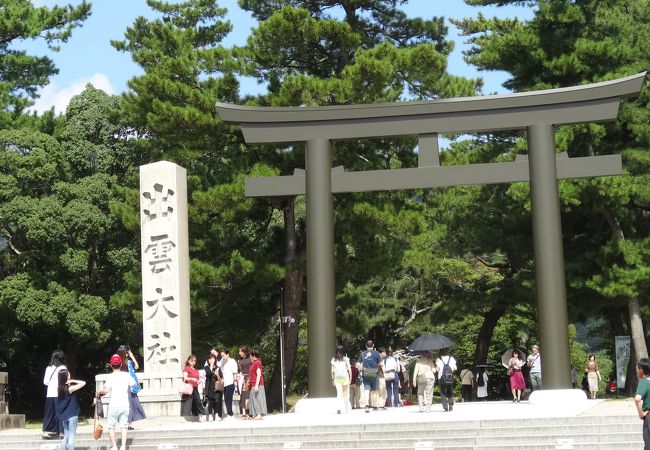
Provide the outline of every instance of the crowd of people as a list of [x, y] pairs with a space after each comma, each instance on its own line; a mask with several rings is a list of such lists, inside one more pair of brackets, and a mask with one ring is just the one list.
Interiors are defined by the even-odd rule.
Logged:
[[[407, 361], [389, 347], [376, 350], [373, 342], [369, 340], [353, 363], [346, 355], [342, 346], [338, 346], [331, 360], [331, 378], [337, 394], [337, 414], [347, 413], [354, 409], [375, 410], [405, 406], [404, 394], [412, 388], [416, 393], [420, 413], [432, 410], [434, 386], [438, 383], [442, 410], [453, 411], [457, 363], [447, 348], [440, 349], [436, 358], [430, 351], [419, 352], [409, 374]], [[240, 346], [237, 359], [231, 357], [229, 350], [212, 348], [201, 367], [196, 355], [188, 355], [182, 371], [181, 417], [185, 420], [221, 421], [234, 419], [233, 402], [235, 393], [239, 394], [239, 416], [246, 420], [261, 420], [267, 413], [265, 386], [262, 362], [257, 351]], [[107, 417], [108, 427], [112, 450], [118, 450], [116, 429], [121, 429], [122, 450], [132, 423], [146, 417], [137, 395], [141, 387], [137, 377], [138, 362], [128, 345], [121, 345], [109, 361], [112, 371], [108, 376], [105, 384], [96, 394], [97, 398], [110, 394]], [[61, 450], [73, 449], [80, 408], [75, 393], [86, 385], [84, 381], [74, 379], [66, 366], [63, 351], [57, 350], [52, 353], [50, 364], [46, 369], [43, 381], [47, 388], [43, 426], [43, 438], [62, 438]], [[528, 371], [532, 390], [542, 389], [541, 358], [538, 345], [534, 345], [526, 360], [520, 351], [514, 349], [506, 365], [509, 386], [514, 402], [520, 402], [526, 387], [524, 368]], [[474, 394], [479, 401], [488, 399], [488, 384], [490, 380], [485, 366], [478, 366], [475, 374], [467, 364], [460, 373], [462, 401], [472, 401]], [[584, 368], [590, 398], [595, 398], [601, 377], [594, 355], [590, 354]]]
[[254, 350], [249, 351], [246, 346], [239, 346], [239, 359], [235, 361], [227, 349], [220, 350], [216, 348], [211, 349], [202, 368], [197, 368], [197, 357], [193, 355], [188, 356], [182, 371], [183, 383], [191, 385], [191, 390], [181, 394], [181, 416], [186, 420], [193, 416], [197, 420], [213, 421], [230, 420], [234, 419], [233, 404], [234, 393], [239, 393], [239, 412], [241, 417], [246, 420], [261, 420], [267, 413], [265, 386], [262, 362], [258, 351]]
[[[43, 382], [47, 387], [43, 426], [43, 439], [62, 439], [60, 449], [65, 450], [74, 450], [75, 438], [81, 408], [76, 393], [86, 385], [86, 381], [74, 379], [65, 363], [65, 354], [60, 350], [55, 350], [45, 371]], [[107, 377], [105, 384], [96, 394], [97, 403], [102, 395], [111, 394], [106, 416], [112, 450], [118, 450], [116, 429], [121, 429], [121, 443], [120, 450], [125, 450], [128, 429], [132, 429], [131, 423], [146, 418], [138, 397], [140, 386], [135, 371], [140, 367], [128, 345], [121, 345], [109, 360], [112, 371]]]
[[454, 403], [453, 389], [456, 381], [455, 376], [457, 369], [456, 360], [449, 354], [448, 349], [441, 349], [438, 358], [434, 360], [430, 352], [420, 352], [411, 376], [404, 363], [398, 355], [394, 354], [391, 348], [380, 348], [376, 350], [373, 342], [369, 340], [354, 363], [344, 354], [342, 346], [338, 346], [335, 354], [331, 361], [331, 372], [332, 380], [337, 392], [337, 414], [345, 413], [353, 409], [365, 408], [366, 412], [395, 407], [404, 406], [403, 394], [407, 388], [417, 389], [417, 397], [421, 412], [430, 412], [433, 398], [433, 391], [437, 376], [441, 394], [443, 411], [452, 411]]
[[[457, 362], [447, 348], [439, 349], [437, 357], [427, 351], [417, 352], [414, 364], [409, 364], [412, 358], [404, 359], [393, 353], [391, 347], [375, 349], [373, 341], [367, 341], [365, 348], [353, 362], [344, 354], [343, 347], [338, 346], [335, 354], [331, 361], [331, 378], [337, 392], [337, 413], [346, 413], [352, 409], [365, 408], [366, 412], [385, 408], [402, 406], [404, 393], [413, 389], [416, 393], [420, 412], [430, 412], [432, 407], [434, 387], [437, 383], [443, 411], [454, 411], [454, 389], [456, 382]], [[531, 392], [542, 388], [541, 357], [538, 346], [534, 344], [528, 357], [517, 350], [512, 350], [512, 356], [504, 365], [507, 371], [506, 381], [514, 402], [520, 402], [527, 386], [524, 371], [530, 381]], [[459, 374], [461, 400], [465, 402], [471, 401], [475, 398], [479, 401], [487, 401], [489, 394], [490, 376], [486, 370], [490, 365], [478, 365], [474, 372], [471, 364], [466, 364]], [[592, 381], [593, 397], [597, 391], [597, 383], [592, 380], [600, 377], [592, 354], [584, 371]]]
[[[205, 421], [232, 420], [234, 416], [233, 401], [235, 392], [239, 392], [239, 404], [240, 416], [244, 419], [261, 420], [267, 413], [263, 368], [259, 352], [240, 346], [239, 359], [235, 360], [227, 349], [220, 350], [213, 348], [208, 355], [202, 367], [197, 366], [197, 356], [188, 355], [182, 370], [182, 385], [187, 385], [186, 393], [181, 395], [181, 415], [184, 421], [193, 416]], [[128, 345], [121, 345], [108, 361], [111, 369], [102, 388], [96, 392], [96, 404], [101, 405], [100, 397], [110, 395], [106, 417], [111, 446], [111, 450], [125, 450], [129, 430], [133, 429], [132, 423], [147, 418], [138, 396], [141, 386], [137, 377], [138, 362]], [[80, 409], [76, 392], [86, 385], [85, 381], [74, 379], [65, 364], [65, 354], [60, 350], [55, 350], [45, 371], [43, 382], [47, 389], [43, 425], [43, 439], [62, 439], [61, 450], [73, 450]], [[118, 437], [117, 430], [121, 431]]]

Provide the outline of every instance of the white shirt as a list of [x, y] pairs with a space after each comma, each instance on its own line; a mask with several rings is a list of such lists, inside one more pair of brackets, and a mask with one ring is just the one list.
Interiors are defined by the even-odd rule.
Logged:
[[46, 397], [58, 397], [58, 372], [64, 369], [67, 369], [65, 365], [63, 365], [56, 367], [51, 365], [47, 367], [45, 373], [44, 377], [43, 382], [47, 387], [47, 392]]
[[228, 358], [228, 360], [224, 361], [222, 369], [223, 378], [224, 386], [228, 386], [234, 384], [235, 376], [238, 372], [238, 367], [236, 362], [232, 358]]
[[391, 356], [387, 356], [383, 361], [385, 370], [387, 372], [391, 371], [398, 372], [399, 366], [399, 365], [395, 357]]
[[334, 357], [331, 361], [332, 371], [334, 377], [345, 378], [349, 377], [348, 369], [350, 369], [350, 365], [349, 358], [343, 356], [343, 360], [337, 360]]
[[436, 366], [439, 374], [442, 374], [445, 363], [447, 363], [454, 372], [457, 370], [456, 359], [449, 355], [447, 355], [445, 360], [443, 361], [444, 356], [439, 357], [436, 361]]
[[540, 353], [535, 354], [532, 354], [528, 356], [527, 361], [529, 362], [530, 368], [530, 373], [540, 373], [541, 371], [541, 357]]
[[135, 385], [135, 381], [128, 372], [116, 371], [108, 375], [106, 382], [105, 387], [109, 389], [110, 394], [109, 409], [116, 409], [129, 408], [129, 399], [128, 399], [130, 387]]

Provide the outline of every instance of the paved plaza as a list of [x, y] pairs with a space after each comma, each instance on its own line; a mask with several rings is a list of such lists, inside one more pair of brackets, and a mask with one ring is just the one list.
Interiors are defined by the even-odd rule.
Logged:
[[[430, 413], [420, 413], [417, 405], [373, 411], [366, 413], [364, 409], [353, 410], [348, 414], [337, 415], [335, 410], [328, 411], [322, 410], [315, 414], [270, 414], [260, 421], [235, 419], [213, 422], [182, 422], [180, 417], [168, 417], [150, 418], [134, 423], [135, 430], [177, 430], [181, 431], [211, 429], [298, 427], [316, 425], [346, 425], [374, 423], [378, 424], [415, 423], [426, 421], [439, 422], [463, 422], [479, 420], [516, 420], [542, 418], [593, 416], [622, 416], [637, 417], [633, 398], [615, 400], [595, 400], [585, 401], [583, 406], [576, 408], [560, 404], [552, 406], [531, 405], [526, 400], [516, 404], [509, 401], [500, 401], [456, 403], [452, 412], [443, 412], [441, 404], [434, 404]], [[0, 431], [0, 436], [8, 433], [41, 434], [40, 429], [24, 429]], [[91, 421], [78, 427], [78, 433], [91, 433]], [[642, 424], [639, 420], [639, 438]]]

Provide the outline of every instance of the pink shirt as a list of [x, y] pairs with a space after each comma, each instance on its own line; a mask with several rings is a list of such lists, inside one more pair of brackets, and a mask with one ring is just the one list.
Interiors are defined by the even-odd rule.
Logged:
[[200, 378], [198, 370], [197, 370], [189, 365], [184, 367], [183, 372], [186, 373], [188, 378], [194, 378], [195, 380], [186, 381], [194, 387], [198, 387], [198, 381], [196, 381]]
[[260, 369], [260, 378], [258, 386], [264, 386], [264, 381], [262, 369], [262, 365], [261, 360], [257, 359], [251, 365], [249, 372], [249, 378], [251, 385], [251, 387], [255, 387], [257, 383], [257, 369]]

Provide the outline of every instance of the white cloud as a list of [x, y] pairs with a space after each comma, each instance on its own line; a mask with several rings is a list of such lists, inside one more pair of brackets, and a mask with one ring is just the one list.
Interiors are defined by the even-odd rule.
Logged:
[[75, 81], [65, 87], [59, 88], [54, 80], [40, 91], [40, 96], [33, 106], [28, 109], [31, 111], [35, 111], [40, 115], [54, 106], [56, 114], [64, 113], [72, 97], [81, 93], [85, 88], [87, 84], [92, 84], [95, 88], [100, 89], [110, 95], [114, 95], [115, 91], [108, 78], [104, 73], [97, 73], [90, 76]]

